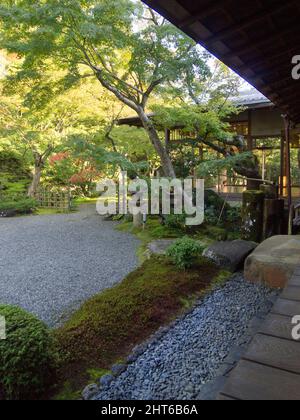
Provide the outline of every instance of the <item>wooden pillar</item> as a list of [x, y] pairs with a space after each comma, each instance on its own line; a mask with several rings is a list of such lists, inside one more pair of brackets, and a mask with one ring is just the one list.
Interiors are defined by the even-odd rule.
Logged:
[[248, 130], [247, 143], [247, 147], [248, 151], [252, 151], [253, 149], [253, 145], [252, 128], [252, 111], [250, 108], [248, 111]]
[[[250, 108], [248, 111], [248, 127], [247, 146], [247, 150], [249, 151], [253, 151], [253, 146], [252, 127], [252, 111]], [[252, 188], [252, 181], [247, 180], [247, 190], [251, 190]]]
[[283, 197], [284, 195], [284, 186], [285, 168], [285, 134], [282, 134], [281, 141], [281, 146], [280, 165], [280, 196]]
[[286, 158], [285, 156], [286, 162], [285, 166], [286, 168], [286, 178], [287, 188], [288, 206], [290, 210], [290, 208], [292, 204], [292, 192], [291, 171], [291, 164], [290, 143], [290, 134], [291, 122], [288, 116], [286, 115], [284, 116], [285, 130], [285, 136], [286, 142], [285, 140], [286, 150]]

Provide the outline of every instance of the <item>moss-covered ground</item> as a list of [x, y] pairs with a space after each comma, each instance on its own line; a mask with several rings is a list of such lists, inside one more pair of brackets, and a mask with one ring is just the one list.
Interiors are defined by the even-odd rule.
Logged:
[[130, 352], [133, 347], [142, 342], [155, 332], [161, 326], [167, 324], [182, 313], [194, 303], [196, 299], [209, 291], [216, 285], [228, 277], [228, 273], [223, 272], [213, 264], [204, 258], [200, 258], [191, 270], [180, 271], [175, 268], [166, 257], [153, 257], [132, 273], [114, 288], [107, 290], [85, 302], [66, 324], [53, 332], [57, 341], [61, 361], [56, 389], [56, 399], [67, 399], [79, 397], [78, 391], [89, 382], [92, 382], [108, 371], [113, 363], [124, 359]]

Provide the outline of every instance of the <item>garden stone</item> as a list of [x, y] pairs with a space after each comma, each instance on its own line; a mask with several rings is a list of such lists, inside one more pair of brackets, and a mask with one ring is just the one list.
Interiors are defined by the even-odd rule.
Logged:
[[258, 246], [253, 253], [249, 255], [245, 263], [245, 278], [249, 281], [257, 283], [258, 282], [266, 284], [274, 288], [284, 288], [300, 262], [300, 236], [291, 236], [279, 235], [268, 239]]
[[217, 242], [209, 247], [204, 251], [203, 256], [210, 259], [215, 262], [218, 266], [223, 267], [232, 271], [236, 271], [243, 266], [245, 260], [257, 246], [258, 243], [241, 240], [236, 240], [234, 241], [229, 241]]
[[89, 384], [82, 392], [82, 398], [85, 400], [89, 400], [96, 396], [99, 391], [99, 387], [95, 384]]
[[121, 375], [125, 370], [126, 372], [127, 366], [128, 365], [120, 364], [115, 364], [117, 365], [113, 365], [111, 369], [113, 375], [117, 377], [117, 376]]
[[168, 248], [175, 243], [176, 239], [163, 239], [161, 240], [156, 240], [151, 242], [148, 246], [148, 250], [150, 254], [150, 256], [153, 255], [166, 255], [167, 251]]

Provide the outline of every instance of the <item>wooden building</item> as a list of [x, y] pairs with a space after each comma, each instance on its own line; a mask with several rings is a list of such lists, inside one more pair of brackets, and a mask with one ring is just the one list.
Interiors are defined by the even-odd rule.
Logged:
[[[278, 107], [280, 114], [284, 115], [284, 141], [281, 146], [282, 171], [281, 176], [281, 194], [285, 181], [287, 190], [288, 206], [292, 207], [291, 146], [292, 138], [298, 134], [290, 130], [300, 123], [300, 80], [292, 76], [293, 67], [295, 66], [294, 57], [300, 55], [300, 39], [299, 30], [300, 8], [299, 0], [254, 0], [250, 1], [228, 0], [144, 0], [142, 1], [162, 15], [213, 54], [263, 94]], [[256, 134], [250, 132], [249, 139]]]
[[[259, 156], [261, 167], [262, 179], [268, 179], [269, 170], [268, 172], [267, 158], [273, 151], [274, 155], [281, 151], [280, 167], [278, 170], [281, 177], [270, 180], [283, 186], [281, 193], [283, 196], [287, 196], [287, 170], [285, 152], [285, 130], [284, 119], [282, 115], [282, 111], [267, 98], [255, 89], [250, 89], [243, 92], [237, 97], [231, 99], [235, 104], [242, 107], [243, 111], [237, 115], [233, 115], [229, 122], [231, 126], [231, 131], [239, 135], [244, 137], [247, 143], [249, 150], [254, 150]], [[246, 187], [246, 181], [239, 178], [230, 177], [230, 180], [223, 172], [216, 181], [216, 190], [222, 194], [230, 195], [229, 199], [234, 200], [239, 200], [242, 192]], [[296, 162], [299, 168], [299, 179], [292, 177], [292, 194], [294, 198], [300, 197], [300, 130], [295, 127], [291, 132], [291, 147], [299, 150], [299, 163]], [[167, 130], [165, 134], [166, 147], [168, 147], [181, 144], [183, 142], [187, 144], [191, 141], [186, 139], [186, 135], [178, 125], [171, 130]], [[143, 127], [138, 117], [130, 117], [119, 120], [118, 124], [139, 127]], [[149, 114], [150, 117], [155, 115]]]

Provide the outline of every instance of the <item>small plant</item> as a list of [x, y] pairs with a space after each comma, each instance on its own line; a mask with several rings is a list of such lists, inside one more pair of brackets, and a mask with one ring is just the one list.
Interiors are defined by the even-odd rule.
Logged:
[[184, 270], [192, 267], [193, 264], [197, 257], [201, 255], [204, 251], [205, 247], [198, 242], [188, 237], [185, 237], [178, 240], [172, 245], [171, 245], [167, 251], [167, 255], [178, 268]]
[[51, 380], [55, 365], [55, 360], [54, 342], [47, 327], [34, 316], [15, 306], [4, 305], [0, 305], [0, 316], [4, 317], [6, 322], [6, 340], [0, 340], [0, 390], [1, 398], [9, 400], [38, 398], [46, 391], [47, 387]]

